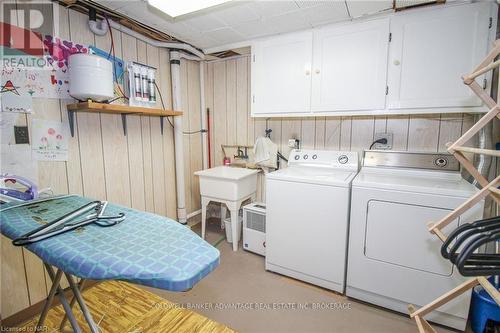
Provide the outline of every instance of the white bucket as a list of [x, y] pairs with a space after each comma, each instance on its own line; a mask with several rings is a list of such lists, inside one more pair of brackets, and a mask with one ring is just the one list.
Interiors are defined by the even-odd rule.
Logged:
[[[225, 229], [227, 242], [230, 243], [232, 243], [232, 236], [231, 217], [224, 219]], [[243, 220], [242, 216], [238, 216], [237, 231], [237, 242], [239, 242], [242, 230], [242, 224]]]

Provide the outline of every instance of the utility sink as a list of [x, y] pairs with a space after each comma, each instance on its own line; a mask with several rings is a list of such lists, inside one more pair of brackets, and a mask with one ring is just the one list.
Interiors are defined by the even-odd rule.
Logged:
[[213, 168], [195, 172], [194, 174], [199, 176], [200, 186], [200, 192], [201, 196], [216, 198], [225, 200], [236, 201], [248, 196], [255, 192], [256, 192], [257, 180], [257, 175], [260, 170], [226, 166], [219, 166]]

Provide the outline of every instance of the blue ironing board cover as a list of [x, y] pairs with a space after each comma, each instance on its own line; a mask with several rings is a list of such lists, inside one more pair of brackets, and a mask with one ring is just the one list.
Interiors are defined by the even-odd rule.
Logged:
[[[143, 285], [174, 291], [183, 291], [189, 289], [219, 265], [219, 251], [202, 239], [188, 228], [173, 220], [165, 217], [109, 203], [104, 215], [113, 215], [122, 212], [126, 214], [126, 219], [120, 224], [110, 227], [100, 227], [96, 225], [89, 225], [79, 230], [72, 231], [28, 245], [28, 249], [37, 255], [45, 262], [75, 276], [87, 279], [100, 280], [122, 280]], [[92, 199], [72, 195], [57, 198], [49, 201], [37, 202], [29, 206], [11, 205], [2, 205], [0, 212], [0, 232], [10, 239], [15, 239], [40, 226], [40, 218], [49, 222], [92, 201]]]

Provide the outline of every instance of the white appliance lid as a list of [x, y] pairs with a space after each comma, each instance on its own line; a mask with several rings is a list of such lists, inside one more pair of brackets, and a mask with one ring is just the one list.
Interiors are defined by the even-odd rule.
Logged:
[[419, 169], [393, 168], [367, 167], [363, 167], [353, 181], [352, 187], [360, 187], [382, 189], [431, 194], [452, 196], [469, 197], [477, 191], [475, 187], [462, 178], [460, 172], [438, 171]]
[[344, 187], [349, 187], [356, 174], [356, 171], [319, 167], [314, 167], [300, 166], [290, 166], [286, 168], [275, 171], [266, 175], [266, 178], [276, 180], [300, 182], [312, 184], [326, 185]]

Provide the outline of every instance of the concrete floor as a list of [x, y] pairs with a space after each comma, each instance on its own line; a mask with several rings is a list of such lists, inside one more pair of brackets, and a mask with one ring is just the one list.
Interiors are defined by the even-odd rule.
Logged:
[[[265, 271], [263, 257], [242, 250], [240, 242], [239, 252], [233, 252], [230, 244], [224, 240], [217, 246], [221, 253], [221, 261], [220, 266], [189, 291], [184, 293], [176, 293], [149, 288], [147, 289], [170, 301], [187, 306], [197, 306], [192, 310], [241, 332], [364, 332], [409, 332], [413, 333], [418, 332], [414, 321], [407, 316], [389, 311], [357, 301], [324, 289], [273, 273]], [[222, 238], [223, 233], [220, 229], [219, 219], [211, 219], [207, 229], [207, 241], [213, 244]], [[300, 309], [286, 308], [289, 303], [299, 306], [308, 304], [309, 307], [320, 305], [327, 308], [316, 309], [304, 308]], [[438, 332], [454, 332], [443, 328], [434, 326]], [[192, 229], [199, 233], [199, 224]], [[222, 305], [230, 308], [221, 309]]]

